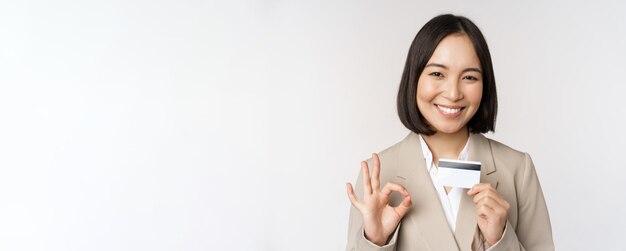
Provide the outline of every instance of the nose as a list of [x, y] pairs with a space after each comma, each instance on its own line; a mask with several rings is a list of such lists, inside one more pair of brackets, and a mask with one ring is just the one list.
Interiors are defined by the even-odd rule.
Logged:
[[443, 96], [447, 99], [454, 102], [459, 100], [463, 98], [463, 95], [460, 89], [460, 81], [455, 79], [450, 79], [444, 84], [443, 89]]

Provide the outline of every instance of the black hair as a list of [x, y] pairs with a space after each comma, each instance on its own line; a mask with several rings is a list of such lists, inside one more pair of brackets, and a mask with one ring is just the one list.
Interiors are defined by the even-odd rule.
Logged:
[[418, 80], [428, 62], [441, 40], [450, 34], [462, 34], [467, 35], [473, 44], [481, 65], [483, 82], [482, 99], [477, 111], [467, 124], [470, 133], [484, 133], [495, 130], [495, 123], [497, 112], [497, 98], [495, 80], [491, 58], [487, 43], [478, 27], [466, 17], [444, 14], [435, 17], [425, 24], [416, 35], [410, 47], [399, 88], [397, 99], [397, 109], [401, 122], [410, 130], [419, 134], [432, 135], [436, 132], [419, 111], [416, 99]]

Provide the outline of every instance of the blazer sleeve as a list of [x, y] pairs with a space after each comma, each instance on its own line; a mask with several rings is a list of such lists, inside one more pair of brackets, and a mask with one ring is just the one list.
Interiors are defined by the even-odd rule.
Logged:
[[554, 250], [554, 246], [550, 221], [546, 203], [542, 191], [532, 160], [526, 152], [525, 159], [524, 169], [520, 185], [516, 185], [516, 190], [518, 202], [518, 221], [515, 229], [509, 221], [507, 222], [503, 236], [494, 246], [488, 248], [487, 251], [495, 251], [524, 250], [535, 251]]
[[[401, 224], [399, 224], [385, 246], [379, 246], [366, 239], [364, 234], [362, 217], [358, 209], [351, 205], [350, 210], [348, 232], [348, 243], [347, 241], [346, 251], [396, 251], [396, 242], [399, 229]], [[362, 183], [362, 171], [360, 171], [356, 183], [354, 184], [354, 188], [357, 199], [361, 200], [363, 198]]]

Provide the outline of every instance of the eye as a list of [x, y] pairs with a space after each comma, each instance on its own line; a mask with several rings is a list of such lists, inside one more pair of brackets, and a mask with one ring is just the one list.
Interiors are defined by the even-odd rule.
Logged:
[[468, 79], [466, 80], [475, 81], [479, 79], [473, 76], [469, 75], [464, 77], [462, 78], [464, 79]]
[[429, 75], [440, 78], [443, 77], [443, 74], [439, 72], [433, 72], [429, 74]]

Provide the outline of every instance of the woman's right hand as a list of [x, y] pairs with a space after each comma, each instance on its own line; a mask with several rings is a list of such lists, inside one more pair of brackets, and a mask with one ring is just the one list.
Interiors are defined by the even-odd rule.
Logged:
[[[350, 183], [346, 183], [348, 196], [353, 206], [359, 210], [363, 218], [365, 237], [370, 241], [377, 245], [381, 246], [385, 245], [389, 237], [394, 231], [403, 217], [409, 210], [411, 206], [411, 199], [409, 193], [405, 188], [398, 184], [390, 182], [386, 183], [382, 190], [380, 188], [380, 161], [377, 154], [372, 154], [373, 164], [374, 166], [370, 177], [368, 166], [364, 160], [361, 164], [362, 170], [362, 180], [363, 196], [362, 201], [358, 201], [354, 192], [352, 185]], [[398, 206], [393, 207], [388, 204], [389, 198], [393, 191], [403, 194], [404, 198]]]

